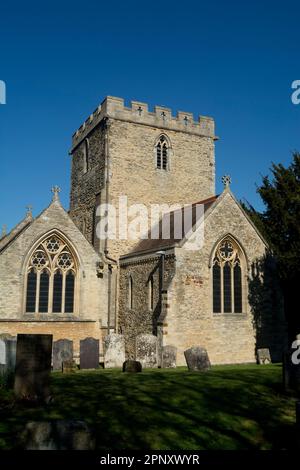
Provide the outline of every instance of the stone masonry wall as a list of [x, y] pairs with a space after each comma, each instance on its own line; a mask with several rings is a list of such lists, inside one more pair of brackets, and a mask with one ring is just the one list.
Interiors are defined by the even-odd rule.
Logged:
[[[124, 106], [124, 102], [121, 98], [108, 97], [73, 135], [72, 158], [72, 173], [70, 215], [80, 229], [85, 225], [86, 237], [92, 243], [95, 219], [96, 194], [101, 193], [101, 202], [106, 203], [105, 148], [106, 117], [109, 121], [108, 132], [109, 202], [119, 209], [119, 195], [125, 195], [128, 199], [128, 204], [144, 204], [149, 208], [150, 204], [188, 204], [215, 194], [214, 123], [212, 118], [201, 116], [196, 123], [191, 113], [179, 112], [176, 117], [172, 116], [170, 109], [157, 106], [154, 112], [149, 112], [146, 103], [132, 102], [129, 108]], [[166, 135], [170, 142], [170, 171], [156, 169], [155, 144], [162, 133]], [[107, 247], [110, 256], [117, 257], [130, 251], [137, 244], [137, 240], [118, 240], [119, 234], [117, 231], [117, 240], [110, 240]], [[85, 138], [89, 139], [90, 168], [87, 173], [83, 173], [83, 147]], [[104, 246], [98, 243], [98, 247]]]
[[[74, 250], [78, 259], [79, 266], [76, 295], [78, 309], [74, 316], [82, 320], [94, 320], [100, 326], [106, 326], [107, 320], [107, 287], [108, 275], [106, 270], [101, 278], [97, 277], [97, 263], [102, 260], [75, 225], [58, 201], [54, 202], [0, 253], [0, 320], [32, 320], [32, 315], [24, 313], [25, 291], [25, 282], [28, 256], [34, 245], [43, 237], [53, 231], [64, 236]], [[51, 314], [51, 321], [55, 318], [59, 319], [59, 314]], [[50, 315], [44, 314], [43, 318], [48, 319]]]
[[[166, 322], [168, 326], [164, 331], [164, 344], [174, 345], [178, 347], [178, 358], [179, 364], [185, 364], [183, 353], [185, 349], [194, 346], [200, 346], [206, 348], [212, 363], [217, 364], [255, 362], [255, 353], [256, 347], [261, 347], [257, 340], [257, 326], [254, 321], [253, 306], [249, 301], [249, 286], [251, 282], [251, 268], [257, 259], [261, 259], [265, 254], [265, 245], [228, 192], [222, 199], [213, 212], [205, 219], [205, 243], [200, 251], [189, 251], [182, 248], [176, 249], [176, 257], [177, 263], [176, 276], [169, 289], [168, 296], [169, 307]], [[244, 303], [242, 314], [219, 314], [213, 313], [212, 302], [212, 273], [209, 264], [211, 255], [217, 241], [230, 233], [244, 249], [249, 265], [245, 266], [243, 279]], [[264, 302], [260, 307], [260, 316], [262, 320], [267, 319], [269, 336], [263, 346], [270, 347], [273, 360], [280, 360], [286, 339], [286, 326], [281, 312], [268, 311]], [[271, 314], [273, 321], [269, 321]]]
[[[160, 258], [154, 255], [154, 257], [138, 262], [131, 264], [126, 264], [126, 260], [122, 266], [121, 264], [120, 273], [119, 302], [119, 314], [118, 331], [125, 335], [126, 355], [130, 358], [135, 358], [135, 340], [137, 335], [146, 333], [157, 335], [157, 320], [160, 314], [160, 293], [161, 289]], [[169, 285], [174, 275], [175, 266], [173, 257], [165, 259], [164, 282], [166, 287]], [[132, 276], [133, 282], [133, 308], [129, 309], [128, 288], [129, 276]], [[148, 282], [151, 276], [153, 276], [153, 312], [149, 307], [149, 286]]]

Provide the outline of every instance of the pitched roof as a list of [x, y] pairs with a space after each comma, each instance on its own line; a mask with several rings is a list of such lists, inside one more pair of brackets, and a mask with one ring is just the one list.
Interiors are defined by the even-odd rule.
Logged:
[[0, 240], [0, 253], [28, 227], [32, 222], [34, 220], [31, 214], [27, 214], [25, 218], [18, 224], [5, 236], [1, 239]]
[[[138, 242], [131, 252], [120, 257], [123, 258], [140, 253], [149, 252], [172, 247], [182, 241], [185, 237], [185, 236], [196, 223], [202, 215], [202, 211], [197, 210], [197, 206], [204, 206], [204, 213], [213, 205], [219, 196], [216, 195], [209, 198], [187, 205], [181, 207], [181, 209], [165, 213], [160, 220], [158, 225], [148, 232], [147, 237]], [[163, 237], [163, 233], [164, 227], [170, 227], [169, 233], [164, 234], [168, 237]], [[191, 213], [190, 223], [187, 223], [186, 213]], [[152, 237], [155, 231], [157, 234], [157, 238]], [[176, 236], [178, 232], [178, 228], [182, 236]]]

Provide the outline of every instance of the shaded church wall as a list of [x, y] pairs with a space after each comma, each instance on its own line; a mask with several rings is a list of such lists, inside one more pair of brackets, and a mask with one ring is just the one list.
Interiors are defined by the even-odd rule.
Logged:
[[[139, 258], [141, 259], [122, 260], [120, 270], [119, 307], [118, 332], [124, 334], [125, 338], [126, 355], [130, 358], [135, 358], [135, 340], [137, 335], [146, 333], [157, 335], [157, 325], [161, 310], [160, 294], [161, 290], [161, 265], [160, 257], [154, 254], [153, 257], [147, 259]], [[172, 256], [165, 258], [164, 279], [164, 284], [167, 289], [175, 274], [175, 262]], [[153, 276], [153, 311], [149, 307], [149, 286], [148, 282], [151, 276]], [[129, 296], [128, 284], [130, 275], [132, 276], [133, 284], [133, 305], [131, 309], [129, 306]]]
[[271, 254], [267, 252], [266, 255], [254, 261], [250, 267], [249, 286], [249, 302], [253, 315], [253, 322], [256, 334], [256, 344], [257, 348], [269, 348], [271, 356], [272, 362], [281, 362], [283, 350], [288, 348], [288, 332], [284, 314], [283, 296], [276, 270], [276, 264], [274, 259]]

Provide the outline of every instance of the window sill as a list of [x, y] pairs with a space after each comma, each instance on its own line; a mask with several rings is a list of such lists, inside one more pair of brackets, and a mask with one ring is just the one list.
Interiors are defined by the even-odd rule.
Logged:
[[232, 313], [212, 313], [213, 318], [214, 317], [225, 318], [244, 318], [248, 316], [247, 313], [234, 313], [230, 312]]

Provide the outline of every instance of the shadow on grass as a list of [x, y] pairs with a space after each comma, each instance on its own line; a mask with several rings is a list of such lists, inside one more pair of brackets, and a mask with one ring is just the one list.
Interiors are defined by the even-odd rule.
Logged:
[[173, 370], [148, 370], [139, 375], [124, 374], [118, 371], [101, 370], [96, 372], [81, 372], [71, 375], [53, 374], [52, 378], [55, 403], [45, 408], [25, 409], [18, 405], [14, 407], [13, 413], [0, 412], [0, 448], [15, 448], [15, 433], [21, 430], [26, 422], [31, 420], [78, 419], [86, 421], [92, 428], [96, 437], [97, 449], [248, 449], [285, 449], [293, 447], [294, 413], [294, 399], [285, 396], [280, 392], [281, 368], [273, 365], [263, 367], [253, 366], [217, 367], [204, 374], [190, 373], [184, 368]]

